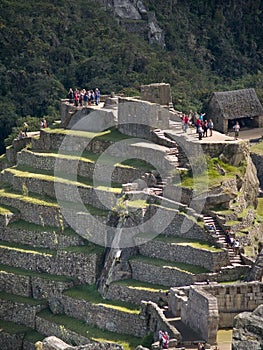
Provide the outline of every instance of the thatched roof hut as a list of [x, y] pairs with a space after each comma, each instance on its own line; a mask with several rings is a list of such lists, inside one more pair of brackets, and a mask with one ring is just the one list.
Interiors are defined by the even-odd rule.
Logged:
[[223, 132], [227, 132], [229, 128], [231, 128], [233, 123], [237, 120], [241, 122], [241, 126], [259, 127], [263, 127], [263, 108], [253, 88], [237, 90], [222, 92], [214, 92], [212, 95], [208, 104], [207, 117], [213, 119], [216, 129]]

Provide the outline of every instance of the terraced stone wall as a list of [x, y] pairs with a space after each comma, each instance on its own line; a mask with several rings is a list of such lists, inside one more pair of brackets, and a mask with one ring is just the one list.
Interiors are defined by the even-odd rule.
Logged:
[[[95, 254], [88, 254], [65, 251], [58, 251], [52, 254], [47, 252], [32, 254], [33, 253], [24, 254], [14, 250], [11, 255], [8, 249], [2, 252], [0, 259], [0, 263], [7, 265], [27, 269], [29, 268], [33, 271], [48, 273], [55, 275], [59, 275], [73, 277], [77, 278], [82, 283], [86, 283], [90, 284], [95, 283], [98, 271], [98, 267], [100, 263], [100, 258]], [[41, 289], [45, 287], [40, 285]]]
[[161, 290], [153, 292], [149, 290], [145, 289], [137, 289], [132, 287], [128, 288], [126, 285], [125, 287], [119, 284], [117, 284], [111, 283], [107, 292], [107, 296], [105, 296], [109, 299], [116, 300], [122, 300], [128, 302], [134, 303], [135, 304], [139, 304], [142, 300], [146, 301], [150, 300], [153, 302], [157, 303], [161, 300], [164, 301], [168, 301], [167, 293], [165, 291]]
[[147, 322], [146, 318], [142, 316], [138, 318], [138, 314], [129, 313], [121, 311], [117, 308], [108, 307], [105, 305], [95, 305], [89, 302], [82, 299], [81, 300], [72, 298], [64, 295], [62, 298], [62, 302], [64, 307], [64, 311], [67, 315], [78, 319], [87, 320], [88, 323], [113, 332], [117, 332], [127, 334], [134, 335], [138, 337], [144, 337], [147, 333]]
[[263, 156], [255, 153], [251, 153], [251, 157], [254, 164], [257, 170], [257, 174], [260, 184], [261, 189], [263, 189]]
[[139, 247], [141, 255], [145, 255], [154, 256], [157, 258], [163, 258], [163, 251], [165, 251], [165, 255], [168, 261], [178, 261], [194, 265], [201, 266], [205, 268], [209, 271], [219, 271], [221, 267], [229, 265], [229, 259], [228, 254], [226, 250], [219, 252], [214, 252], [203, 249], [197, 249], [193, 247], [185, 245], [180, 245], [176, 246], [174, 245], [170, 245], [164, 242], [156, 241], [151, 241], [150, 244], [146, 244]]

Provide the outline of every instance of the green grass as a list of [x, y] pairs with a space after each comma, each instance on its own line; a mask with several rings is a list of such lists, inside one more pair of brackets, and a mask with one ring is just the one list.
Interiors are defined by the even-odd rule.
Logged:
[[44, 130], [44, 132], [52, 134], [73, 135], [71, 136], [82, 137], [89, 139], [96, 139], [102, 141], [109, 141], [116, 142], [122, 140], [131, 138], [130, 137], [130, 136], [122, 134], [117, 130], [117, 129], [113, 128], [100, 132], [94, 132], [77, 130], [61, 129], [50, 129]]
[[262, 217], [263, 217], [263, 198], [258, 198], [257, 212], [257, 216], [258, 215]]
[[102, 306], [118, 310], [124, 312], [135, 314], [139, 314], [140, 310], [137, 305], [130, 303], [119, 301], [115, 301], [104, 299], [101, 296], [97, 290], [95, 285], [81, 285], [83, 286], [78, 286], [73, 288], [66, 291], [65, 294], [73, 298], [82, 299], [83, 299], [95, 305], [102, 305]]
[[[221, 184], [221, 182], [229, 179], [238, 175], [242, 177], [244, 174], [246, 169], [246, 165], [235, 167], [223, 162], [217, 158], [211, 158], [207, 157], [206, 166], [207, 164], [207, 169], [203, 172], [197, 175], [193, 178], [191, 171], [185, 172], [181, 174], [180, 182], [175, 183], [176, 185], [180, 184], [183, 187], [190, 188], [194, 189], [197, 193], [201, 193], [208, 188], [211, 188]], [[225, 171], [225, 175], [220, 175], [216, 167], [219, 166]]]
[[12, 322], [6, 321], [0, 319], [0, 332], [3, 331], [5, 331], [11, 334], [16, 334], [25, 333], [31, 330], [30, 328], [23, 325], [20, 325]]
[[[30, 193], [29, 197], [22, 194], [18, 192], [11, 189], [10, 190], [10, 186], [3, 186], [3, 187], [0, 191], [0, 197], [20, 200], [21, 201], [27, 203], [29, 203], [35, 205], [46, 206], [50, 207], [59, 208], [59, 204], [56, 201], [56, 199], [48, 197], [49, 196], [43, 196], [36, 194]], [[92, 215], [103, 216], [107, 216], [109, 211], [94, 207], [90, 205], [86, 204], [85, 207], [90, 214]], [[80, 209], [81, 211], [83, 208], [83, 204], [80, 204], [72, 202], [64, 201], [60, 201], [64, 208], [72, 209], [76, 210]]]
[[209, 271], [199, 266], [177, 262], [172, 262], [161, 259], [152, 258], [145, 256], [139, 255], [130, 259], [130, 261], [135, 260], [143, 263], [165, 268], [166, 267], [178, 270], [185, 273], [194, 274], [208, 273]]
[[133, 289], [146, 291], [153, 292], [159, 292], [160, 290], [165, 291], [169, 290], [168, 289], [167, 286], [165, 286], [157, 284], [152, 284], [131, 279], [125, 279], [127, 280], [122, 280], [114, 282], [112, 283], [122, 286], [126, 286], [129, 288]]
[[26, 304], [34, 306], [37, 305], [45, 305], [47, 302], [44, 300], [38, 300], [31, 298], [16, 295], [5, 293], [7, 292], [0, 291], [0, 299], [5, 300], [13, 301], [13, 302]]
[[23, 245], [10, 242], [7, 242], [1, 241], [0, 246], [0, 248], [2, 248], [20, 252], [25, 252], [31, 254], [48, 256], [51, 257], [55, 255], [57, 251], [53, 250], [44, 248], [34, 248], [31, 246], [27, 245]]
[[179, 237], [167, 236], [163, 236], [163, 235], [155, 238], [155, 240], [165, 242], [172, 244], [180, 245], [185, 246], [190, 246], [197, 249], [202, 249], [207, 250], [213, 252], [220, 252], [223, 250], [221, 249], [216, 247], [206, 242], [202, 241], [193, 240], [187, 239], [183, 239]]
[[37, 315], [49, 321], [60, 325], [60, 326], [75, 332], [94, 341], [117, 343], [123, 346], [125, 350], [133, 350], [140, 344], [147, 346], [151, 346], [150, 345], [152, 341], [152, 337], [147, 336], [144, 338], [139, 338], [134, 336], [116, 333], [105, 330], [100, 329], [96, 326], [88, 325], [85, 321], [81, 321], [71, 317], [63, 315], [55, 315], [47, 310], [43, 310]]
[[[49, 157], [68, 160], [83, 161], [81, 162], [91, 163], [91, 164], [96, 162], [100, 156], [100, 154], [97, 154], [86, 151], [83, 151], [80, 156], [79, 152], [69, 151], [65, 150], [61, 151], [56, 150], [52, 150], [38, 151], [40, 150], [32, 152], [31, 151], [27, 151], [33, 154], [40, 155], [44, 157], [48, 156]], [[100, 159], [100, 163], [106, 165], [108, 164], [116, 166], [114, 167], [129, 168], [134, 169], [139, 168], [144, 169], [149, 171], [155, 169], [152, 165], [143, 160], [139, 159], [128, 159], [119, 164], [119, 158], [108, 155], [102, 159]]]
[[[6, 171], [18, 177], [29, 178], [35, 178], [41, 180], [59, 183], [63, 183], [76, 186], [80, 186], [89, 188], [93, 188], [93, 181], [87, 178], [79, 176], [76, 178], [70, 174], [60, 173], [56, 173], [55, 177], [53, 171], [41, 170], [26, 166], [21, 166], [17, 167], [10, 168]], [[106, 187], [103, 183], [99, 183], [95, 188], [105, 191], [120, 194], [122, 189], [120, 184], [111, 183], [111, 187], [107, 186]]]
[[261, 140], [261, 142], [253, 144], [250, 149], [251, 154], [252, 153], [255, 153], [261, 155], [263, 155], [263, 143]]

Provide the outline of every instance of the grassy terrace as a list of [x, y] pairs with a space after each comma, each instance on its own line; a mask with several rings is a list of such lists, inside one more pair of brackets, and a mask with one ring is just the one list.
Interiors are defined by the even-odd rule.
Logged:
[[20, 212], [15, 208], [12, 208], [8, 206], [4, 205], [1, 205], [0, 208], [0, 215], [3, 215], [16, 213]]
[[0, 249], [7, 249], [11, 251], [16, 251], [18, 252], [32, 254], [37, 255], [41, 255], [51, 257], [55, 255], [56, 255], [56, 251], [54, 250], [42, 248], [35, 248], [31, 246], [25, 245], [20, 245], [9, 242], [7, 242], [1, 241], [0, 245]]
[[16, 324], [12, 322], [6, 321], [4, 321], [0, 319], [0, 332], [3, 331], [5, 331], [11, 334], [15, 334], [24, 333], [31, 331], [32, 329], [23, 325]]
[[[78, 152], [62, 150], [60, 151], [56, 150], [42, 151], [33, 151], [27, 150], [26, 152], [34, 154], [45, 157], [50, 157], [58, 159], [81, 161], [88, 163], [96, 163], [96, 162], [101, 155], [85, 151], [80, 156]], [[107, 154], [107, 158], [100, 159], [101, 164], [112, 164], [117, 167], [128, 168], [134, 169], [137, 168], [141, 168], [149, 171], [153, 169], [152, 165], [142, 160], [138, 159], [128, 159], [119, 164], [118, 158], [108, 155]]]
[[86, 138], [89, 139], [95, 139], [103, 141], [118, 141], [131, 138], [130, 136], [120, 133], [117, 129], [113, 128], [100, 132], [95, 132], [76, 130], [62, 129], [58, 128], [60, 129], [48, 129], [42, 130], [43, 132], [51, 134], [69, 135], [73, 136]]
[[46, 273], [40, 273], [20, 268], [12, 267], [6, 265], [0, 264], [0, 272], [3, 273], [12, 273], [18, 275], [33, 277], [40, 278], [53, 281], [62, 282], [69, 282], [73, 281], [73, 278], [62, 276], [57, 275], [53, 275]]
[[34, 306], [37, 305], [44, 305], [47, 303], [46, 300], [35, 299], [27, 297], [20, 296], [7, 293], [0, 291], [0, 299], [5, 300], [12, 301], [18, 303], [26, 304]]
[[183, 239], [179, 237], [167, 236], [161, 235], [157, 237], [156, 236], [155, 240], [171, 244], [185, 246], [190, 246], [197, 249], [201, 249], [213, 252], [220, 252], [223, 250], [212, 245], [207, 242], [200, 241], [187, 239]]
[[[75, 179], [72, 175], [63, 173], [59, 174], [55, 177], [54, 172], [50, 171], [36, 169], [28, 167], [23, 167], [19, 166], [21, 167], [16, 167], [7, 169], [6, 171], [12, 174], [17, 177], [29, 178], [33, 178], [46, 181], [63, 183], [76, 186], [80, 186], [88, 188], [92, 188], [93, 186], [92, 180], [82, 177], [78, 176], [78, 181], [75, 181]], [[101, 190], [113, 192], [117, 194], [121, 193], [121, 188], [120, 184], [116, 184], [112, 183], [111, 187], [105, 186], [102, 184], [97, 185], [95, 188]]]
[[87, 301], [94, 305], [100, 306], [99, 305], [109, 308], [115, 309], [123, 312], [135, 314], [139, 314], [140, 310], [137, 305], [120, 301], [115, 301], [104, 299], [101, 296], [97, 290], [95, 285], [81, 285], [83, 286], [78, 286], [73, 288], [66, 291], [65, 294], [73, 298], [86, 300]]
[[[24, 253], [34, 254], [46, 256], [50, 256], [48, 257], [54, 256], [57, 254], [57, 250], [44, 248], [37, 248], [27, 245], [16, 244], [14, 243], [1, 241], [0, 245], [0, 249], [7, 249], [11, 251], [16, 251]], [[68, 247], [60, 249], [61, 251], [65, 251], [70, 253], [91, 254], [101, 254], [103, 253], [103, 249], [102, 247], [91, 242], [86, 241], [88, 242], [85, 245], [81, 246], [76, 246]]]
[[182, 272], [190, 274], [195, 274], [208, 273], [209, 271], [199, 266], [177, 262], [172, 262], [161, 259], [146, 257], [148, 256], [137, 255], [139, 256], [131, 257], [130, 261], [134, 260], [148, 265], [152, 265], [164, 268], [169, 268], [181, 271]]
[[[24, 195], [19, 192], [12, 190], [9, 185], [9, 187], [5, 186], [1, 186], [3, 187], [0, 191], [0, 201], [2, 197], [3, 198], [12, 199], [27, 203], [29, 203], [35, 205], [46, 206], [50, 207], [59, 208], [59, 205], [54, 198], [51, 198], [47, 196], [43, 196], [35, 194], [30, 193], [28, 196]], [[93, 215], [102, 216], [107, 216], [108, 214], [108, 210], [104, 210], [97, 208], [94, 207], [90, 205], [85, 205], [86, 208], [89, 213]], [[64, 208], [72, 209], [77, 210], [78, 208], [82, 209], [82, 205], [79, 206], [78, 203], [70, 202], [64, 202], [60, 201], [63, 203]]]
[[112, 283], [122, 286], [126, 286], [126, 287], [131, 289], [144, 291], [153, 292], [159, 292], [160, 290], [165, 291], [169, 290], [168, 289], [167, 286], [160, 285], [156, 284], [152, 284], [145, 282], [129, 279], [124, 279], [126, 280], [122, 280], [114, 282]]
[[260, 143], [256, 143], [251, 146], [250, 151], [253, 153], [260, 154], [258, 155], [263, 155], [263, 142], [258, 142]]
[[84, 321], [81, 321], [71, 317], [63, 315], [55, 315], [47, 310], [42, 310], [38, 315], [38, 316], [56, 324], [59, 324], [62, 329], [67, 329], [75, 332], [94, 341], [106, 342], [115, 343], [121, 344], [125, 350], [133, 350], [140, 344], [147, 346], [151, 346], [150, 345], [152, 341], [152, 337], [146, 337], [143, 339], [128, 335], [116, 333], [105, 330], [100, 329], [97, 327], [89, 325]]

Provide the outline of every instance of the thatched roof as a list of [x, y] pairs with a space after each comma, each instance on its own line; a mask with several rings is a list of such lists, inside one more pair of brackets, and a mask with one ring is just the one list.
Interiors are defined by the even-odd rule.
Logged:
[[236, 90], [224, 92], [214, 92], [210, 100], [212, 105], [218, 103], [219, 108], [223, 117], [227, 119], [235, 119], [239, 118], [250, 117], [263, 116], [263, 108], [258, 98], [254, 89], [250, 88], [248, 89]]

